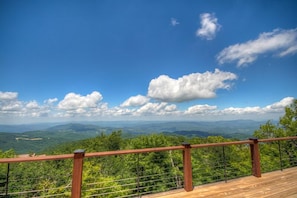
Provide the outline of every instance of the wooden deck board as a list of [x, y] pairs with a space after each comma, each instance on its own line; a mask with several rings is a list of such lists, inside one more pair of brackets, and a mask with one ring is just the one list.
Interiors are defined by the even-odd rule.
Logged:
[[219, 182], [195, 187], [193, 191], [187, 192], [182, 189], [161, 193], [153, 195], [145, 196], [143, 197], [150, 198], [198, 198], [202, 197], [207, 198], [220, 198], [224, 197], [233, 198], [241, 197], [248, 198], [269, 198], [297, 198], [297, 167], [281, 170], [262, 174], [262, 177], [259, 178], [252, 176], [245, 177], [237, 179], [229, 180], [227, 183], [223, 182]]

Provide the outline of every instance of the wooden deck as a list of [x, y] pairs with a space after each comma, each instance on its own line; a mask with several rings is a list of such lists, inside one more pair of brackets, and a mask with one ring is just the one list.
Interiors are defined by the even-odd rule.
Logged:
[[240, 197], [250, 198], [297, 198], [297, 167], [282, 170], [268, 173], [264, 173], [261, 178], [257, 178], [253, 176], [250, 176], [232, 180], [229, 180], [227, 183], [223, 182], [219, 182], [195, 187], [193, 191], [187, 192], [182, 189], [157, 194], [153, 195], [145, 196], [147, 198], [197, 198], [201, 197], [214, 198], [220, 198], [224, 197], [233, 198], [242, 198]]

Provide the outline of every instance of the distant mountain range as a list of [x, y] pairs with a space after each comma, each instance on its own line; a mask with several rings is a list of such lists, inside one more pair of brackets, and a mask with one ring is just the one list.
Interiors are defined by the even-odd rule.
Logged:
[[164, 122], [150, 121], [141, 121], [137, 122], [129, 121], [125, 122], [125, 121], [86, 122], [68, 123], [43, 123], [33, 124], [11, 125], [0, 125], [0, 132], [9, 132], [20, 133], [29, 131], [40, 130], [62, 130], [69, 129], [78, 130], [83, 130], [103, 128], [108, 129], [116, 129], [139, 130], [145, 132], [157, 132], [166, 131], [171, 132], [179, 130], [198, 130], [210, 132], [227, 133], [253, 133], [254, 130], [258, 128], [261, 124], [265, 124], [265, 121], [241, 120], [232, 120], [230, 121], [170, 121]]
[[19, 125], [0, 125], [0, 150], [6, 150], [13, 148], [18, 153], [38, 153], [48, 147], [52, 147], [59, 144], [88, 138], [94, 137], [103, 133], [107, 134], [117, 130], [122, 130], [124, 135], [127, 137], [132, 137], [139, 134], [162, 133], [166, 135], [180, 135], [190, 137], [196, 137], [194, 136], [204, 137], [218, 135], [228, 138], [244, 139], [252, 136], [253, 132], [260, 127], [261, 124], [265, 124], [265, 122], [261, 122], [249, 120], [235, 120], [231, 121], [203, 122], [122, 122], [103, 122], [81, 123], [66, 123], [60, 124], [54, 123]]

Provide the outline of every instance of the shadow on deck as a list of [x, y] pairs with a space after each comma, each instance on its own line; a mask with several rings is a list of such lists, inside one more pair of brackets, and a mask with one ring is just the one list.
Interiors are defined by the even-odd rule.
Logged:
[[220, 198], [224, 197], [233, 198], [244, 197], [248, 198], [250, 197], [257, 198], [261, 197], [278, 198], [297, 198], [297, 167], [289, 168], [282, 171], [276, 171], [262, 174], [262, 177], [259, 178], [252, 176], [245, 177], [228, 181], [227, 183], [223, 182], [219, 182], [195, 187], [193, 191], [187, 192], [183, 189], [175, 190], [162, 193], [145, 196], [143, 197], [148, 198], [196, 198], [203, 197]]

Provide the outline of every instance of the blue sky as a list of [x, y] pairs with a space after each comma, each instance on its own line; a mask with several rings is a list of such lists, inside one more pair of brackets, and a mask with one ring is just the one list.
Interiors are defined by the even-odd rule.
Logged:
[[0, 0], [0, 124], [66, 121], [137, 120], [216, 120], [249, 119], [259, 120], [278, 119], [284, 112], [284, 107], [290, 104], [297, 95], [297, 67], [297, 19], [296, 15], [297, 3], [293, 0], [238, 1], [234, 0], [221, 1], [145, 0], [111, 0], [85, 1], [47, 0], [43, 1], [31, 0]]

